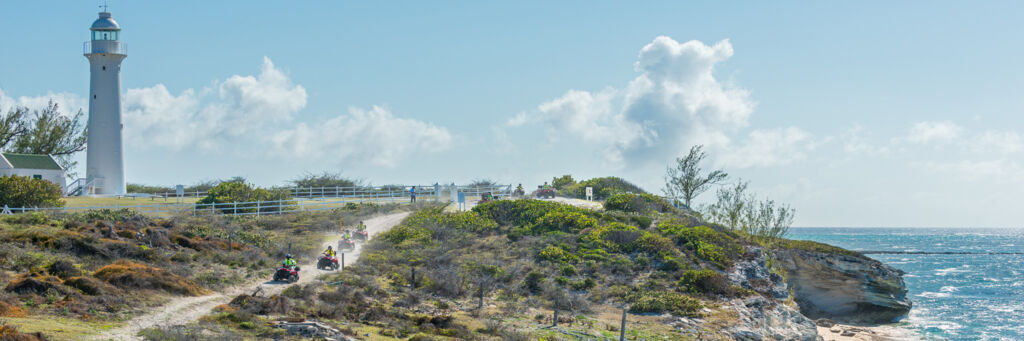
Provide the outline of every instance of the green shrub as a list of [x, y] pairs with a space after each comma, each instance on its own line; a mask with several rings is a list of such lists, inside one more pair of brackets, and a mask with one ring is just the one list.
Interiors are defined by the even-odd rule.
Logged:
[[526, 276], [524, 280], [524, 286], [532, 293], [538, 293], [541, 289], [541, 284], [544, 280], [546, 276], [542, 273], [537, 271], [530, 271]]
[[555, 263], [579, 262], [579, 257], [573, 254], [567, 252], [561, 248], [554, 245], [550, 245], [545, 248], [538, 253], [538, 258], [542, 260], [546, 260]]
[[[279, 201], [292, 199], [289, 191], [285, 189], [273, 189], [269, 190], [257, 187], [241, 181], [233, 181], [231, 182], [223, 182], [215, 186], [209, 190], [207, 196], [197, 202], [197, 209], [216, 207], [226, 213], [233, 213], [237, 212], [248, 213], [256, 213], [258, 205], [260, 213], [280, 212], [281, 207], [266, 207], [269, 206], [279, 206], [276, 203], [272, 205], [255, 203], [261, 201]], [[253, 204], [233, 205], [216, 205], [214, 204], [235, 203], [240, 202], [252, 203]]]
[[688, 270], [683, 272], [677, 284], [680, 289], [687, 292], [693, 293], [716, 294], [730, 296], [736, 295], [737, 293], [730, 284], [727, 277], [723, 274], [713, 270], [703, 269], [705, 270]]
[[630, 218], [632, 222], [638, 226], [640, 228], [644, 229], [648, 228], [652, 224], [652, 220], [650, 217], [639, 215], [635, 216], [633, 216]]
[[560, 269], [560, 273], [564, 276], [573, 276], [577, 274], [577, 270], [576, 267], [570, 264], [565, 264], [567, 265], [563, 265]]
[[588, 278], [581, 280], [575, 281], [570, 284], [570, 287], [574, 290], [589, 290], [595, 287], [597, 283], [593, 278]]
[[607, 225], [597, 227], [586, 231], [581, 235], [580, 240], [581, 244], [588, 248], [597, 249], [606, 249], [610, 251], [621, 252], [627, 252], [632, 251], [635, 247], [635, 242], [643, 235], [636, 227], [619, 223], [612, 223]]
[[568, 187], [576, 184], [576, 181], [572, 177], [572, 176], [567, 174], [560, 177], [553, 178], [551, 185], [557, 190], [561, 190]]
[[580, 182], [566, 187], [558, 192], [564, 196], [579, 198], [585, 198], [585, 191], [586, 187], [593, 187], [594, 200], [603, 200], [617, 193], [647, 193], [642, 188], [618, 177], [604, 177], [600, 178], [595, 178]]
[[62, 195], [62, 191], [59, 185], [49, 181], [40, 179], [11, 175], [0, 176], [0, 206], [17, 207], [60, 207], [65, 204], [61, 199]]
[[632, 212], [644, 214], [654, 211], [659, 212], [669, 212], [674, 209], [669, 203], [662, 198], [646, 193], [617, 193], [610, 196], [605, 200], [604, 207], [607, 210], [614, 210], [626, 212]]
[[661, 232], [667, 235], [671, 235], [676, 237], [679, 243], [685, 246], [693, 252], [699, 258], [712, 263], [720, 267], [725, 268], [731, 266], [732, 262], [741, 257], [743, 253], [743, 249], [738, 243], [736, 237], [728, 233], [722, 232], [706, 226], [686, 227], [681, 225], [670, 223], [661, 223], [658, 228]]
[[677, 249], [671, 239], [655, 233], [645, 232], [637, 241], [637, 247], [641, 250], [653, 255], [664, 253], [674, 253]]
[[566, 210], [578, 212], [593, 216], [598, 215], [594, 211], [576, 207], [556, 202], [531, 199], [522, 199], [518, 200], [499, 200], [489, 202], [475, 206], [472, 211], [478, 213], [480, 216], [492, 219], [498, 224], [506, 226], [520, 226], [529, 225], [535, 223], [538, 219], [552, 211], [557, 210]]
[[598, 225], [598, 220], [578, 210], [561, 207], [551, 211], [539, 218], [533, 228], [535, 234], [552, 231], [560, 231], [570, 233], [575, 233], [587, 228], [592, 228]]
[[696, 316], [703, 307], [699, 300], [679, 293], [659, 291], [640, 291], [629, 294], [626, 298], [630, 305], [629, 311], [633, 313], [669, 313], [680, 316]]

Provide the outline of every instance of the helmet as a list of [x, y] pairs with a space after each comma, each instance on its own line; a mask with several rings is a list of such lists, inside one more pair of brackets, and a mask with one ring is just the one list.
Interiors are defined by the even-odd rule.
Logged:
[[292, 258], [292, 255], [289, 253], [290, 254], [286, 254], [286, 258]]
[[331, 250], [332, 248], [332, 246], [328, 246], [328, 248], [326, 249]]

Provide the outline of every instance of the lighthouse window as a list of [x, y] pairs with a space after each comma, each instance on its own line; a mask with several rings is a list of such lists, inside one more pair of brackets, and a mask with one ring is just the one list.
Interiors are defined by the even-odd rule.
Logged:
[[102, 70], [105, 70], [105, 66], [102, 66]]
[[118, 32], [116, 31], [93, 31], [92, 38], [94, 40], [117, 40]]

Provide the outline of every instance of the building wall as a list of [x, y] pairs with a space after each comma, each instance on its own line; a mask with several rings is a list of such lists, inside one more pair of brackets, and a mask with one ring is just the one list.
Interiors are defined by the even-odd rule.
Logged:
[[43, 170], [37, 169], [3, 168], [0, 171], [0, 176], [5, 175], [15, 175], [19, 176], [32, 177], [35, 175], [41, 175], [42, 179], [57, 183], [63, 191], [66, 185], [65, 171], [61, 170]]

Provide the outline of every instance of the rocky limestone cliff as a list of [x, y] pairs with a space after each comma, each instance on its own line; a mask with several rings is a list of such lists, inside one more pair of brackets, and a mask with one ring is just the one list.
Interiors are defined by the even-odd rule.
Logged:
[[812, 319], [827, 318], [842, 322], [860, 324], [881, 324], [894, 322], [907, 315], [911, 307], [911, 302], [906, 296], [907, 290], [902, 278], [903, 272], [875, 260], [862, 256], [849, 255], [811, 251], [784, 249], [776, 252], [777, 265], [786, 271], [786, 283], [793, 294], [802, 314]]

